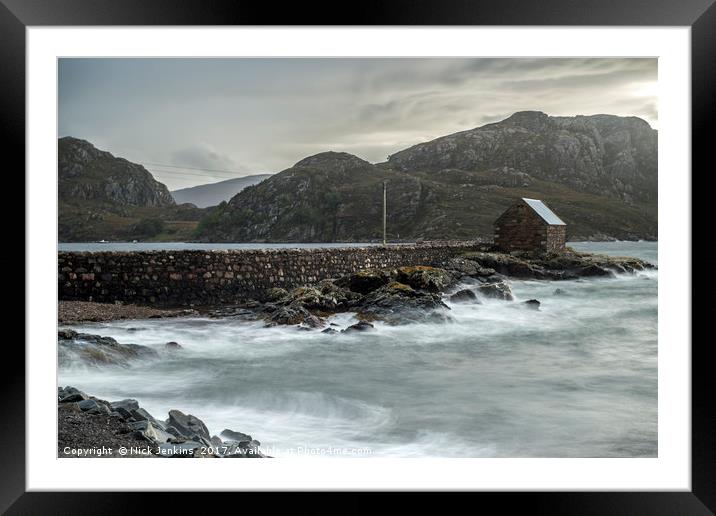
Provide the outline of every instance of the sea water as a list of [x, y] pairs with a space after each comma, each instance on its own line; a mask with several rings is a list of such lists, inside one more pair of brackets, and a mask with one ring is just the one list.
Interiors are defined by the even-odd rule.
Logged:
[[[573, 281], [512, 281], [515, 302], [483, 299], [483, 304], [450, 304], [453, 323], [392, 326], [377, 323], [374, 332], [329, 335], [290, 327], [264, 328], [263, 323], [237, 319], [181, 318], [84, 324], [73, 329], [155, 348], [161, 354], [158, 360], [135, 362], [130, 368], [86, 366], [76, 362], [59, 370], [59, 386], [71, 385], [106, 400], [134, 398], [154, 416], [163, 419], [171, 408], [202, 418], [213, 435], [226, 428], [252, 434], [272, 456], [382, 457], [657, 457], [657, 271], [607, 278], [586, 278]], [[656, 242], [570, 243], [578, 250], [639, 257], [657, 263]], [[340, 314], [328, 320], [339, 330], [355, 322], [354, 314]], [[163, 350], [167, 341], [178, 341], [184, 349], [172, 352]], [[540, 310], [531, 310], [520, 302], [538, 298]]]

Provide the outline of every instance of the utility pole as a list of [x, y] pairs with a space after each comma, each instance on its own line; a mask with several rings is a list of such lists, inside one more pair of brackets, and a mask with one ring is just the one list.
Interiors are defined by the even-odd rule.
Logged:
[[383, 245], [385, 246], [387, 242], [387, 230], [386, 232], [387, 224], [387, 182], [383, 180]]

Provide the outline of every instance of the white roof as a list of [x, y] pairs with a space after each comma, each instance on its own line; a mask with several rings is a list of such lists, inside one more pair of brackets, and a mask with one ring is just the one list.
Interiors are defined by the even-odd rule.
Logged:
[[525, 198], [521, 199], [527, 204], [546, 222], [551, 225], [567, 225], [540, 200]]

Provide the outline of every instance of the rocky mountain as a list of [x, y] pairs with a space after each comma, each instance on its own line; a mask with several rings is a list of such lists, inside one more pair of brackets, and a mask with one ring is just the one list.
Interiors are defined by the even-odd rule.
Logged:
[[657, 133], [642, 118], [607, 115], [564, 117], [552, 117], [537, 111], [517, 112], [503, 121], [450, 135], [411, 147], [390, 156], [389, 163], [395, 170], [436, 172], [447, 169], [477, 171], [508, 167], [537, 179], [555, 182], [586, 192], [614, 197], [627, 201], [657, 201]]
[[87, 141], [65, 136], [58, 141], [58, 188], [60, 200], [69, 201], [74, 200], [107, 202], [125, 206], [158, 207], [168, 207], [176, 204], [165, 185], [155, 180], [151, 173], [142, 166], [114, 156], [108, 152], [99, 150]]
[[58, 223], [59, 241], [64, 242], [101, 240], [162, 239], [185, 239], [191, 236], [203, 211], [192, 205], [177, 205], [165, 185], [157, 181], [144, 167], [96, 148], [87, 141], [71, 137], [63, 137], [58, 140]]
[[519, 112], [500, 122], [439, 138], [395, 153], [386, 162], [375, 165], [347, 153], [327, 152], [303, 159], [290, 168], [248, 188], [208, 212], [199, 223], [197, 234], [203, 241], [362, 241], [382, 238], [382, 182], [388, 182], [388, 237], [396, 240], [466, 238], [491, 235], [493, 220], [519, 197], [541, 198], [568, 223], [568, 236], [573, 239], [638, 238], [655, 239], [657, 234], [657, 133], [642, 119], [609, 115], [554, 117], [538, 112]]
[[190, 203], [200, 208], [204, 208], [217, 205], [223, 201], [227, 201], [246, 187], [259, 183], [270, 176], [270, 174], [259, 174], [236, 178], [214, 183], [195, 186], [172, 191], [170, 192], [172, 196], [177, 203]]

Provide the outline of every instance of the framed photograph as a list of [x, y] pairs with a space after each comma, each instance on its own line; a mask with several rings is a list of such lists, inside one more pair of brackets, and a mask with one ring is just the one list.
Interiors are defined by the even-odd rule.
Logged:
[[712, 384], [702, 341], [691, 338], [692, 222], [692, 169], [704, 163], [713, 104], [715, 8], [710, 0], [623, 2], [616, 8], [594, 1], [435, 3], [368, 3], [350, 20], [335, 19], [317, 6], [279, 12], [243, 3], [36, 1], [2, 0], [0, 7], [3, 140], [25, 174], [25, 350], [15, 360], [24, 376], [5, 387], [9, 415], [3, 427], [4, 486], [1, 508], [9, 514], [75, 511], [87, 499], [126, 513], [122, 500], [139, 491], [500, 491], [500, 503], [529, 503], [533, 510], [558, 514], [711, 514], [715, 507]]

